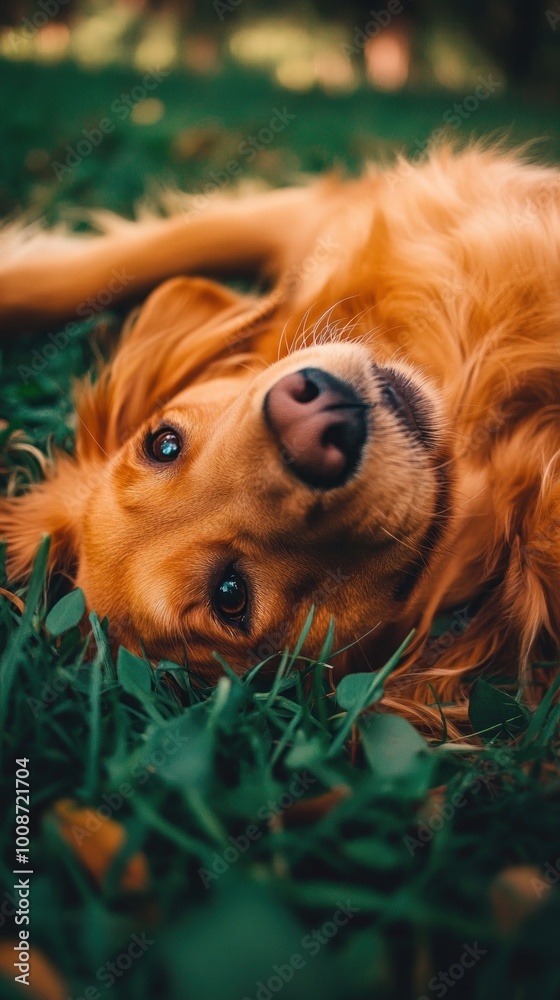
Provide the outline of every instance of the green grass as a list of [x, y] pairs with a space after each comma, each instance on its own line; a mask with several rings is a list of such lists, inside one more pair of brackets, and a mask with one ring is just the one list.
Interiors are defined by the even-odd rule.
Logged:
[[[560, 990], [556, 940], [560, 903], [557, 891], [560, 817], [557, 740], [560, 713], [554, 689], [535, 713], [483, 682], [473, 689], [470, 721], [481, 734], [481, 748], [474, 752], [443, 740], [428, 745], [404, 720], [376, 712], [386, 671], [347, 679], [333, 696], [324, 663], [303, 663], [288, 651], [273, 677], [262, 668], [239, 680], [227, 671], [214, 691], [197, 687], [181, 665], [161, 664], [155, 672], [123, 649], [113, 658], [106, 637], [106, 624], [92, 615], [85, 633], [77, 627], [82, 607], [79, 593], [62, 599], [59, 581], [46, 588], [44, 547], [20, 609], [0, 596], [0, 712], [2, 716], [1, 939], [12, 944], [17, 930], [12, 913], [16, 760], [28, 757], [31, 783], [32, 943], [51, 960], [65, 982], [64, 997], [184, 1000], [284, 999], [401, 1000], [449, 995], [475, 1000], [556, 998]], [[244, 172], [281, 184], [299, 171], [339, 164], [353, 170], [364, 153], [384, 156], [392, 145], [421, 145], [457, 95], [381, 97], [361, 91], [349, 98], [286, 94], [234, 72], [206, 82], [171, 76], [157, 92], [167, 111], [157, 126], [138, 126], [127, 120], [59, 184], [48, 164], [97, 122], [115, 97], [138, 80], [117, 70], [86, 76], [67, 64], [54, 69], [0, 64], [0, 80], [19, 96], [5, 123], [0, 201], [4, 211], [37, 206], [53, 219], [74, 205], [103, 205], [129, 213], [152, 174], [200, 189], [209, 171], [223, 169], [246, 134], [265, 125], [275, 106], [287, 105], [297, 118]], [[122, 317], [108, 314], [82, 326], [80, 335], [38, 372], [31, 364], [45, 337], [8, 338], [3, 348], [0, 384], [1, 414], [10, 421], [0, 440], [8, 472], [24, 465], [32, 479], [39, 475], [35, 459], [8, 446], [9, 433], [22, 429], [35, 445], [72, 448], [70, 379], [93, 363], [92, 331], [106, 351]], [[524, 107], [506, 96], [484, 105], [467, 126], [480, 133], [513, 124], [513, 140], [550, 134], [549, 155], [559, 152], [551, 114]], [[100, 811], [65, 837], [54, 807], [62, 798]], [[127, 836], [110, 854], [101, 883], [87, 867], [88, 848], [95, 856], [118, 822]], [[7, 976], [0, 980], [0, 996], [21, 997]], [[325, 795], [334, 808], [321, 810], [321, 798], [304, 815], [300, 804]], [[517, 891], [503, 870], [517, 868]], [[126, 877], [140, 871], [135, 891]], [[326, 635], [323, 661], [333, 655]], [[139, 954], [131, 935], [145, 942]], [[186, 136], [178, 156], [176, 136]]]
[[[164, 662], [153, 674], [147, 664], [121, 649], [116, 662], [109, 655], [104, 626], [91, 615], [90, 649], [76, 624], [83, 608], [78, 595], [62, 599], [45, 621], [44, 551], [28, 588], [23, 616], [5, 600], [0, 607], [0, 627], [5, 650], [1, 666], [2, 756], [2, 880], [9, 894], [14, 864], [14, 776], [17, 758], [28, 758], [32, 796], [32, 940], [62, 972], [73, 998], [92, 986], [104, 997], [109, 991], [102, 970], [127, 951], [133, 933], [154, 941], [110, 989], [116, 998], [187, 997], [222, 1000], [251, 996], [296, 954], [303, 960], [281, 992], [286, 997], [408, 998], [439, 995], [427, 984], [461, 960], [465, 945], [478, 946], [479, 961], [455, 986], [454, 997], [556, 997], [560, 981], [553, 940], [560, 911], [558, 895], [544, 879], [557, 865], [560, 806], [553, 739], [560, 711], [551, 698], [533, 716], [526, 711], [516, 746], [498, 739], [503, 720], [511, 719], [511, 705], [488, 685], [476, 701], [485, 723], [485, 745], [475, 753], [436, 741], [430, 746], [402, 718], [359, 711], [382, 697], [382, 675], [359, 674], [341, 683], [335, 700], [325, 682], [326, 666], [300, 663], [287, 654], [273, 678], [256, 669], [242, 679], [227, 673], [214, 690], [194, 690], [187, 672]], [[70, 844], [62, 837], [52, 804], [68, 797], [99, 810], [96, 828], [113, 819], [125, 827], [126, 841], [113, 857], [101, 886], [95, 883], [78, 856], [93, 827], [76, 822]], [[525, 879], [525, 922], [505, 935], [492, 907], [492, 890], [508, 900], [507, 889], [495, 887], [504, 867], [538, 865], [544, 874]], [[293, 805], [343, 787], [347, 793], [333, 809], [295, 826]], [[138, 850], [144, 852], [150, 876], [135, 893], [121, 888], [122, 872]], [[353, 720], [362, 744], [351, 761], [346, 738]], [[334, 917], [343, 905], [347, 921], [327, 943]], [[4, 910], [3, 934], [13, 938], [11, 910]], [[429, 789], [445, 788], [436, 799]]]

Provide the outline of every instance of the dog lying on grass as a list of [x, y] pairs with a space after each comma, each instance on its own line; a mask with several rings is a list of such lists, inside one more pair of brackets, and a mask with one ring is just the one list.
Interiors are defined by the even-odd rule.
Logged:
[[[335, 621], [335, 648], [349, 647], [336, 660], [343, 670], [378, 668], [413, 627], [416, 638], [386, 686], [386, 705], [424, 726], [439, 722], [438, 699], [458, 727], [466, 717], [468, 684], [482, 673], [516, 675], [534, 697], [560, 642], [560, 185], [555, 169], [524, 163], [521, 156], [475, 146], [458, 154], [444, 147], [416, 166], [404, 163], [345, 183], [329, 177], [306, 186], [213, 203], [184, 215], [135, 223], [113, 220], [94, 238], [40, 236], [6, 251], [0, 273], [0, 310], [4, 329], [38, 328], [74, 319], [120, 275], [114, 299], [150, 294], [129, 320], [111, 363], [77, 390], [75, 455], [58, 454], [44, 481], [22, 496], [0, 502], [0, 534], [8, 543], [8, 571], [15, 582], [27, 578], [41, 536], [51, 535], [51, 568], [66, 572], [100, 616], [108, 615], [112, 639], [153, 658], [171, 657], [209, 680], [220, 671], [214, 649], [240, 673], [271, 652], [294, 646], [313, 603], [316, 610], [300, 655], [318, 657], [332, 615]], [[266, 291], [246, 296], [200, 275], [260, 275]], [[435, 613], [455, 609], [461, 623], [437, 641], [428, 639]]]

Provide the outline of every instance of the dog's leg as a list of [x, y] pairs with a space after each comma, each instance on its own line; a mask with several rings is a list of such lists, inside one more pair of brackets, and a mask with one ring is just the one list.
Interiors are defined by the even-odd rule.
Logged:
[[114, 303], [136, 298], [167, 278], [182, 274], [267, 272], [272, 279], [285, 265], [285, 248], [304, 244], [306, 233], [310, 239], [324, 217], [330, 200], [324, 196], [328, 181], [307, 187], [268, 192], [237, 201], [224, 201], [200, 211], [160, 220], [127, 224], [115, 232], [100, 236], [62, 239], [44, 234], [11, 254], [9, 248], [0, 267], [0, 328], [10, 332], [18, 327], [38, 328], [83, 314], [89, 300]]

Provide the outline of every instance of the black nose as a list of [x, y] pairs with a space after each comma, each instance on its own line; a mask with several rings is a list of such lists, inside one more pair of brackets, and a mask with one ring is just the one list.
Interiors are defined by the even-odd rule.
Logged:
[[356, 468], [366, 436], [365, 406], [351, 386], [321, 369], [307, 368], [281, 378], [266, 395], [264, 406], [266, 419], [283, 450], [283, 458], [300, 480], [307, 484], [325, 489], [343, 485]]

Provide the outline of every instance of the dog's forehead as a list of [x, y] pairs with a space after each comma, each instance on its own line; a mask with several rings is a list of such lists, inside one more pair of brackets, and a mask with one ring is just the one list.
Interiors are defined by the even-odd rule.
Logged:
[[198, 411], [203, 415], [210, 409], [215, 411], [226, 408], [236, 399], [241, 391], [254, 381], [254, 374], [246, 372], [232, 377], [222, 377], [195, 381], [176, 394], [165, 406], [160, 415], [162, 417], [175, 411], [182, 411], [185, 415]]

